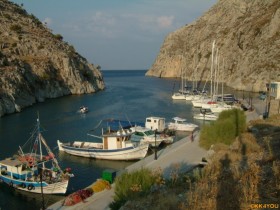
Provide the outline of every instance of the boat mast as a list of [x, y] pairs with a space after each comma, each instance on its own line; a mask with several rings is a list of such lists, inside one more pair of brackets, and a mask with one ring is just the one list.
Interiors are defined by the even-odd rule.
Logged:
[[211, 77], [210, 75], [211, 79], [211, 88], [210, 86], [211, 90], [210, 88], [211, 99], [213, 100], [213, 71], [214, 57], [214, 53], [215, 43], [215, 39], [212, 44], [212, 58], [211, 62], [212, 60], [211, 65], [211, 72], [210, 73]]
[[181, 54], [181, 91], [182, 95], [184, 92], [183, 91], [184, 85], [184, 81], [182, 80], [184, 80], [183, 71], [183, 67], [182, 63], [183, 57]]
[[[42, 153], [42, 148], [41, 139], [40, 124], [39, 117], [38, 115], [37, 122], [37, 136], [39, 144], [40, 154], [40, 160], [42, 161], [43, 158]], [[42, 167], [45, 168], [45, 164], [43, 163], [42, 162]]]
[[214, 84], [214, 95], [218, 95], [218, 91], [219, 75], [219, 53], [218, 55], [219, 51], [218, 48], [217, 48], [215, 60], [215, 78], [214, 80], [216, 84]]
[[224, 57], [223, 59], [223, 66], [222, 79], [222, 103], [224, 100], [224, 74], [225, 68]]

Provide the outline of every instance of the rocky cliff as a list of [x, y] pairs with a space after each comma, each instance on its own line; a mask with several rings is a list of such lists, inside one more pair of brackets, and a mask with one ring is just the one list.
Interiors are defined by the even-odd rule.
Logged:
[[[226, 83], [227, 85], [239, 90], [256, 91], [265, 90], [265, 85], [269, 80], [274, 81], [280, 81], [280, 0], [219, 0], [211, 9], [196, 21], [177, 30], [167, 36], [153, 65], [146, 74], [147, 76], [166, 77], [180, 77], [182, 72], [191, 80], [195, 74], [195, 80], [200, 80], [209, 81], [212, 63], [219, 71], [221, 76], [219, 80]], [[212, 62], [212, 44], [215, 39], [215, 51], [214, 62]]]
[[0, 0], [0, 95], [0, 116], [6, 114], [20, 111], [25, 107], [29, 106], [37, 102], [43, 101], [47, 98], [54, 98], [72, 94], [80, 94], [96, 92], [105, 88], [102, 75], [98, 67], [91, 64], [84, 58], [75, 51], [74, 47], [63, 41], [63, 37], [58, 34], [54, 34], [32, 14], [28, 14], [22, 7], [6, 0]]

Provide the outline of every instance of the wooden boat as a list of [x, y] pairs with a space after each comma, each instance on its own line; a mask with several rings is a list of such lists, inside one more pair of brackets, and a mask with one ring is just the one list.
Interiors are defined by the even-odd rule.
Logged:
[[[67, 190], [69, 179], [69, 177], [74, 176], [71, 173], [71, 169], [66, 169], [63, 171], [60, 167], [57, 160], [47, 144], [40, 131], [40, 123], [38, 118], [36, 128], [33, 132], [31, 138], [26, 143], [23, 147], [19, 147], [19, 151], [18, 154], [0, 161], [1, 173], [0, 177], [0, 181], [6, 183], [10, 186], [20, 190], [29, 192], [33, 193], [54, 194], [65, 194]], [[23, 151], [27, 148], [32, 150], [27, 153]]]
[[148, 151], [149, 145], [140, 145], [136, 144], [130, 140], [132, 133], [132, 129], [120, 129], [116, 131], [109, 128], [106, 132], [102, 132], [102, 136], [100, 137], [92, 134], [88, 134], [88, 135], [101, 138], [103, 143], [91, 142], [77, 141], [65, 143], [60, 142], [60, 140], [57, 141], [58, 147], [60, 151], [63, 151], [69, 154], [78, 156], [98, 159], [113, 160], [134, 160], [141, 159], [145, 157]]

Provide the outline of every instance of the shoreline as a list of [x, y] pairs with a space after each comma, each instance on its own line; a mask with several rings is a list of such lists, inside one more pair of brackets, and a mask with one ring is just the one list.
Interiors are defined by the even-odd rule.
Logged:
[[[165, 179], [169, 177], [172, 170], [173, 170], [175, 166], [177, 170], [179, 165], [179, 173], [183, 173], [189, 171], [194, 167], [200, 164], [202, 158], [208, 156], [208, 152], [204, 149], [199, 146], [199, 131], [194, 132], [194, 141], [192, 142], [189, 135], [157, 152], [157, 159], [155, 159], [154, 154], [152, 154], [125, 168], [124, 170], [117, 172], [117, 176], [125, 172], [130, 172], [138, 169], [142, 167], [146, 167], [151, 169], [162, 168]], [[77, 204], [72, 206], [62, 206], [64, 199], [53, 204], [48, 207], [47, 210], [82, 210], [110, 210], [109, 206], [112, 201], [113, 203], [114, 189], [114, 184], [111, 184], [112, 188], [110, 190], [106, 190], [94, 194], [83, 202]]]
[[[199, 135], [200, 131], [198, 130], [194, 132], [194, 141], [191, 141], [191, 137], [189, 133], [189, 135], [176, 142], [157, 152], [157, 160], [154, 153], [146, 157], [127, 167], [123, 170], [117, 172], [117, 176], [118, 176], [125, 172], [129, 172], [145, 167], [152, 169], [161, 168], [163, 171], [163, 176], [167, 179], [174, 168], [179, 169], [179, 173], [183, 173], [192, 170], [196, 166], [200, 164], [202, 159], [211, 155], [210, 150], [208, 151], [204, 149], [199, 146]], [[112, 184], [112, 188], [110, 190], [106, 190], [97, 193], [86, 199], [85, 201], [72, 206], [62, 206], [64, 199], [53, 204], [46, 209], [51, 210], [82, 210], [110, 210], [109, 206], [112, 201], [113, 203], [114, 189], [114, 184]], [[252, 120], [258, 119], [262, 119], [265, 108], [266, 102], [258, 99], [254, 99], [252, 104], [254, 110], [245, 112], [246, 118], [247, 123]], [[243, 103], [248, 106], [248, 102], [244, 100]]]

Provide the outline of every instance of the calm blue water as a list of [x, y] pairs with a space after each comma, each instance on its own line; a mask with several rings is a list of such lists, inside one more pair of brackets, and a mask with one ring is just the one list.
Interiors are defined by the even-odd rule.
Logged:
[[[173, 101], [171, 97], [174, 86], [176, 84], [175, 90], [179, 89], [180, 81], [175, 79], [162, 79], [151, 77], [145, 77], [145, 71], [141, 70], [133, 71], [115, 71], [103, 71], [106, 88], [104, 91], [93, 94], [74, 96], [69, 96], [57, 99], [51, 99], [33, 106], [24, 110], [20, 113], [10, 115], [0, 118], [0, 158], [3, 159], [13, 154], [18, 150], [18, 146], [24, 144], [28, 138], [36, 122], [37, 113], [39, 113], [41, 124], [44, 130], [43, 134], [49, 145], [57, 156], [62, 168], [70, 167], [75, 175], [71, 180], [69, 187], [68, 194], [92, 184], [97, 178], [100, 178], [103, 170], [109, 168], [120, 170], [133, 163], [124, 161], [107, 161], [76, 157], [65, 154], [62, 152], [58, 152], [56, 143], [57, 139], [64, 141], [80, 140], [91, 141], [96, 141], [91, 137], [86, 135], [88, 131], [92, 129], [98, 124], [100, 120], [109, 118], [122, 119], [128, 119], [132, 121], [144, 121], [147, 116], [156, 116], [165, 117], [167, 122], [174, 116], [179, 116], [187, 119], [192, 122], [193, 109], [191, 104], [184, 101]], [[0, 209], [41, 209], [41, 195], [34, 196], [27, 193], [20, 193], [0, 184]], [[63, 198], [63, 196], [46, 196], [45, 199], [47, 206], [56, 201]], [[81, 105], [88, 106], [90, 111], [86, 114], [76, 113]]]

